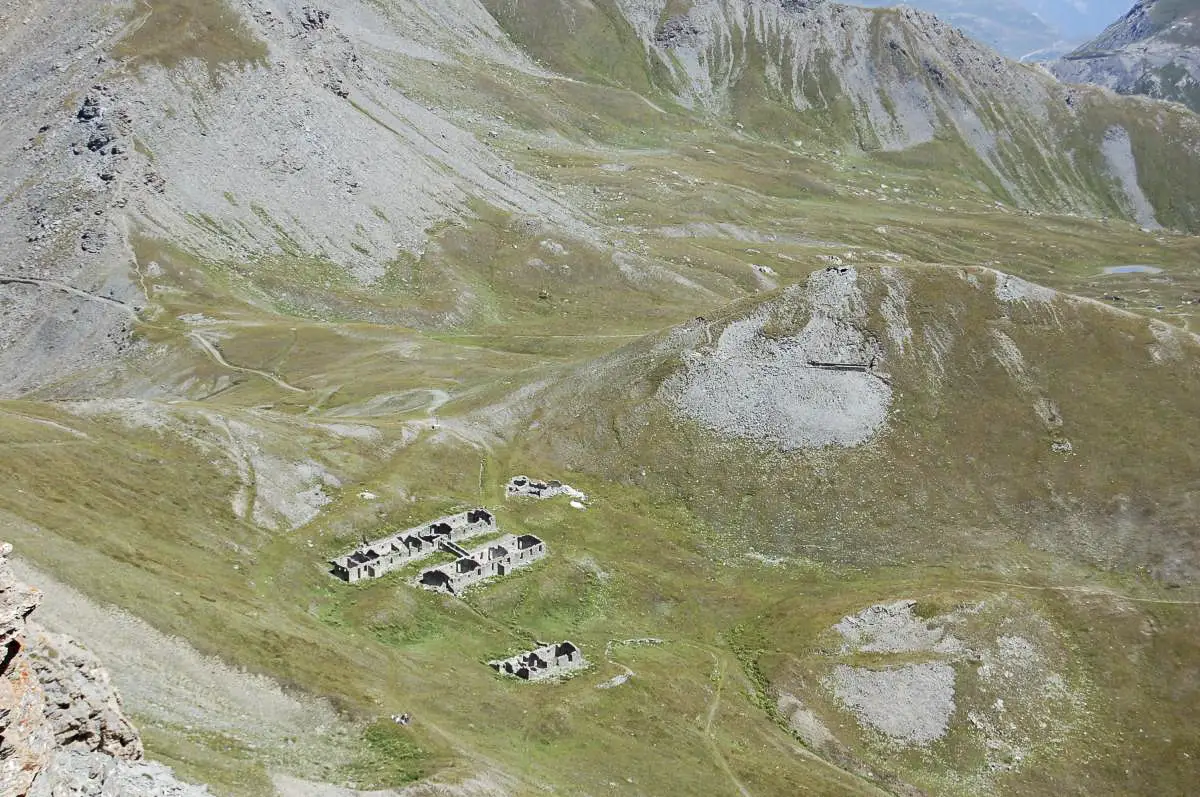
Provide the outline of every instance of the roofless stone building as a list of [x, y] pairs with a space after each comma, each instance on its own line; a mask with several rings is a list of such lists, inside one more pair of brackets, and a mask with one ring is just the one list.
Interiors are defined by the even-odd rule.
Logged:
[[369, 578], [377, 578], [412, 562], [421, 560], [460, 541], [498, 531], [495, 517], [485, 509], [478, 508], [440, 518], [425, 525], [403, 530], [372, 542], [365, 542], [346, 555], [330, 560], [332, 575], [350, 583]]
[[453, 543], [445, 544], [442, 548], [460, 557], [450, 564], [424, 570], [415, 582], [420, 586], [456, 595], [463, 589], [479, 581], [496, 576], [503, 576], [515, 570], [529, 565], [546, 555], [546, 547], [543, 541], [534, 535], [526, 534], [520, 536], [510, 535], [469, 552]]
[[439, 552], [449, 553], [456, 558], [453, 562], [424, 570], [413, 582], [417, 586], [457, 595], [466, 587], [489, 578], [506, 575], [546, 556], [546, 543], [532, 534], [510, 534], [470, 550], [459, 544], [474, 538], [500, 531], [494, 516], [482, 507], [435, 520], [426, 525], [403, 530], [372, 542], [365, 542], [346, 555], [330, 560], [330, 573], [341, 580], [351, 583], [379, 577]]
[[507, 659], [490, 661], [489, 665], [497, 672], [532, 681], [558, 677], [587, 666], [587, 662], [578, 647], [569, 641], [564, 641], [540, 646], [534, 650], [522, 653]]

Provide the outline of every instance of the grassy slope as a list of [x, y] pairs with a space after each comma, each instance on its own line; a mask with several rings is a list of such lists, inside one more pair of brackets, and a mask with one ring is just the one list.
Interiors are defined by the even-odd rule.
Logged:
[[483, 4], [521, 47], [558, 72], [593, 79], [599, 78], [607, 85], [627, 87], [642, 93], [651, 89], [653, 81], [651, 70], [639, 40], [612, 0], [576, 5], [570, 8], [545, 0], [519, 2], [515, 0], [486, 0]]
[[[1043, 793], [1087, 787], [1088, 793], [1146, 793], [1167, 782], [1183, 785], [1197, 773], [1183, 751], [1197, 742], [1183, 706], [1141, 714], [1161, 700], [1195, 701], [1193, 652], [1188, 637], [1198, 623], [1194, 591], [1171, 592], [1147, 576], [1188, 581], [1192, 576], [1165, 572], [1195, 558], [1197, 541], [1189, 519], [1194, 507], [1196, 463], [1182, 432], [1197, 409], [1190, 388], [1196, 363], [1154, 365], [1145, 351], [1151, 341], [1143, 322], [1117, 320], [1094, 308], [1015, 308], [1007, 319], [956, 275], [910, 272], [915, 340], [963, 334], [941, 358], [945, 378], [929, 384], [930, 361], [889, 364], [899, 394], [888, 434], [862, 450], [776, 455], [713, 438], [658, 408], [650, 397], [672, 361], [637, 345], [619, 356], [613, 372], [628, 376], [594, 384], [579, 398], [554, 393], [526, 438], [534, 451], [677, 502], [706, 519], [707, 535], [817, 569], [851, 567], [826, 587], [818, 577], [806, 587], [779, 586], [779, 603], [764, 614], [746, 615], [733, 644], [747, 669], [780, 690], [797, 692], [837, 719], [849, 760], [862, 758], [936, 793], [976, 793], [982, 752], [969, 720], [971, 666], [957, 665], [967, 685], [949, 737], [927, 753], [897, 754], [853, 726], [816, 685], [831, 667], [820, 640], [822, 630], [873, 599], [913, 597], [947, 608], [1016, 599], [1018, 613], [1049, 618], [1065, 646], [1060, 661], [1088, 694], [1087, 711], [1069, 710], [1078, 725], [1033, 750], [1032, 764], [996, 782], [1007, 793]], [[1063, 428], [1050, 431], [1037, 420], [1029, 400], [991, 356], [987, 329], [1003, 330], [1023, 349], [1033, 380], [1061, 410]], [[1060, 587], [1133, 593], [1149, 603], [1055, 591]], [[1076, 452], [1068, 458], [1050, 451], [1051, 440], [1070, 438]], [[1130, 716], [1152, 716], [1155, 729], [1144, 731]], [[1112, 648], [1130, 651], [1128, 658], [1103, 655]], [[1138, 402], [1147, 393], [1156, 397], [1152, 408]], [[1101, 623], [1098, 617], [1124, 617], [1120, 622]], [[1146, 732], [1144, 745], [1129, 741]]]
[[[563, 395], [561, 414], [552, 403], [543, 410], [541, 429], [528, 436], [569, 463], [667, 494], [702, 513], [713, 525], [765, 551], [859, 565], [946, 559], [957, 554], [985, 556], [990, 543], [1005, 547], [1014, 540], [1107, 567], [1136, 566], [1167, 577], [1179, 563], [1194, 561], [1196, 540], [1188, 522], [1197, 462], [1181, 431], [1199, 409], [1189, 387], [1197, 368], [1192, 360], [1157, 363], [1147, 354], [1154, 340], [1142, 319], [1117, 318], [1094, 306], [999, 307], [989, 294], [990, 275], [977, 276], [983, 287], [971, 287], [958, 271], [906, 271], [912, 283], [909, 316], [918, 352], [893, 353], [889, 369], [900, 397], [892, 411], [892, 431], [876, 444], [852, 451], [791, 455], [767, 455], [752, 446], [723, 442], [671, 414], [653, 397], [662, 378], [676, 366], [670, 354], [648, 355], [646, 344], [636, 344], [609, 364], [626, 379], [590, 385], [582, 400]], [[991, 352], [994, 331], [1010, 337], [1025, 356], [1034, 391], [1012, 379]], [[1033, 409], [1037, 395], [1055, 402], [1064, 421], [1059, 429], [1046, 428]], [[1050, 441], [1069, 438], [1079, 456], [1065, 458], [1050, 451]], [[1156, 405], [1141, 412], [1124, 412], [1149, 388]], [[883, 339], [883, 323], [877, 318], [867, 328]], [[719, 314], [711, 334], [718, 334], [725, 316]]]
[[[625, 89], [500, 74], [466, 80], [469, 90], [443, 99], [459, 108], [502, 109], [536, 147], [517, 140], [509, 154], [523, 170], [595, 198], [591, 212], [608, 231], [708, 292], [623, 279], [606, 251], [567, 238], [569, 278], [529, 268], [547, 234], [481, 206], [475, 223], [441, 230], [423, 262], [394, 264], [394, 277], [368, 290], [339, 277], [333, 265], [289, 257], [267, 264], [206, 263], [149, 239], [137, 243], [138, 261], [163, 264], [141, 334], [154, 348], [119, 372], [66, 381], [42, 396], [166, 391], [185, 400], [172, 413], [210, 411], [254, 425], [283, 457], [318, 456], [344, 479], [320, 518], [297, 532], [268, 532], [233, 515], [234, 473], [175, 433], [128, 429], [115, 419], [78, 419], [51, 400], [6, 403], [0, 410], [3, 529], [23, 555], [99, 600], [120, 606], [230, 662], [332, 700], [365, 728], [363, 759], [314, 762], [300, 773], [385, 786], [431, 771], [467, 776], [494, 762], [527, 792], [714, 794], [869, 793], [902, 779], [925, 785], [921, 761], [888, 759], [847, 725], [847, 771], [801, 748], [772, 712], [770, 689], [795, 680], [788, 655], [807, 661], [819, 633], [843, 614], [877, 600], [911, 596], [951, 605], [1013, 589], [968, 583], [979, 576], [1040, 586], [1102, 585], [1152, 598], [1175, 594], [1127, 569], [1111, 574], [1028, 545], [1064, 550], [1079, 540], [1058, 533], [1051, 498], [1076, 498], [1109, 529], [1098, 495], [1130, 494], [1134, 532], [1176, 538], [1188, 514], [1186, 475], [1197, 470], [1186, 440], [1194, 373], [1153, 370], [1144, 356], [1145, 327], [1084, 313], [1050, 335], [1047, 318], [1018, 316], [1009, 329], [1061, 406], [1081, 459], [1050, 459], [1029, 407], [995, 364], [981, 364], [966, 344], [955, 351], [956, 382], [942, 394], [923, 390], [914, 377], [887, 444], [828, 461], [824, 476], [804, 462], [776, 483], [765, 477], [772, 464], [671, 423], [611, 445], [608, 416], [630, 400], [611, 395], [563, 439], [587, 441], [572, 473], [536, 435], [485, 451], [427, 427], [424, 390], [446, 390], [456, 399], [437, 412], [448, 429], [467, 410], [612, 351], [638, 337], [759, 291], [751, 264], [769, 264], [783, 284], [802, 280], [828, 254], [877, 261], [884, 250], [916, 263], [970, 266], [988, 262], [1039, 281], [1097, 296], [1119, 290], [1140, 311], [1161, 303], [1183, 325], [1195, 310], [1179, 300], [1200, 288], [1195, 238], [1146, 235], [1125, 224], [1021, 214], [993, 206], [993, 192], [943, 160], [950, 147], [898, 156], [835, 156], [833, 141], [794, 150], [780, 108], [747, 83], [738, 101], [777, 136], [722, 128], [670, 109], [661, 114]], [[1195, 760], [1165, 759], [1136, 733], [1154, 716], [1173, 754], [1193, 746], [1195, 610], [1093, 598], [1090, 613], [1052, 591], [1032, 604], [1072, 634], [1075, 665], [1114, 697], [1096, 736], [1081, 735], [1007, 785], [1011, 793], [1060, 791], [1082, 783], [1088, 761], [1097, 791], [1153, 792], [1155, 783], [1195, 781]], [[500, 507], [504, 526], [543, 535], [554, 552], [544, 563], [457, 602], [407, 588], [397, 576], [351, 589], [330, 580], [319, 561], [370, 535], [476, 502]], [[196, 738], [179, 727], [150, 727], [149, 749], [224, 794], [264, 793], [276, 752], [237, 749], [225, 738]], [[609, 5], [594, 6], [568, 22], [526, 5], [494, 5], [498, 15], [519, 14], [552, 44], [573, 35], [617, 41], [614, 81], [640, 88], [651, 84]], [[482, 662], [545, 639], [577, 641], [596, 668], [562, 685], [534, 688], [498, 680]], [[596, 499], [585, 513], [559, 503], [503, 504], [501, 484], [514, 473], [565, 477]], [[968, 329], [995, 323], [959, 285], [912, 272], [923, 286], [911, 312], [924, 323], [957, 307]], [[186, 338], [182, 315], [200, 312], [219, 320], [220, 348], [229, 363], [278, 375], [303, 393], [216, 364]], [[377, 442], [345, 441], [302, 430], [301, 419], [340, 421], [382, 396], [396, 396], [383, 412], [356, 418], [380, 430]], [[766, 236], [749, 242], [705, 228], [684, 239], [655, 232], [661, 227], [722, 222]], [[753, 530], [755, 546], [797, 555], [782, 569], [740, 557], [738, 547]], [[1099, 266], [1150, 261], [1167, 267], [1167, 278], [1100, 276]], [[610, 67], [591, 50], [554, 47], [583, 75]], [[1141, 552], [1136, 534], [1125, 550], [1096, 546], [1098, 562], [1127, 566]], [[843, 532], [835, 555], [816, 557], [803, 547], [834, 525]], [[478, 297], [461, 319], [445, 324], [452, 288]], [[729, 472], [761, 474], [767, 487], [727, 492]], [[417, 715], [410, 732], [369, 724], [397, 710]], [[973, 754], [938, 751], [935, 770], [970, 766]], [[607, 641], [662, 636], [663, 646], [617, 647], [606, 661]], [[1154, 413], [1129, 413], [1146, 383], [1156, 386]], [[867, 549], [890, 561], [922, 560], [901, 572], [873, 567]], [[596, 690], [624, 664], [637, 673], [624, 687]], [[396, 78], [430, 90], [419, 65]], [[1105, 655], [1110, 648], [1133, 648], [1144, 665]], [[783, 516], [803, 530], [761, 535]], [[257, 48], [236, 46], [234, 60], [259, 57]], [[978, 413], [978, 395], [991, 396], [987, 418]], [[881, 469], [890, 477], [867, 483], [861, 474]], [[363, 488], [383, 497], [374, 504], [356, 498]], [[86, 439], [30, 418], [68, 425]]]

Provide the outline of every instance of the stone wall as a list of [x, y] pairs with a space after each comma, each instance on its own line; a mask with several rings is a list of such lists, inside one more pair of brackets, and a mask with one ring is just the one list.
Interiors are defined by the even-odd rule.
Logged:
[[506, 486], [506, 497], [526, 497], [542, 499], [552, 498], [561, 495], [566, 495], [579, 501], [587, 501], [587, 495], [569, 485], [556, 480], [541, 481], [522, 475], [512, 477]]

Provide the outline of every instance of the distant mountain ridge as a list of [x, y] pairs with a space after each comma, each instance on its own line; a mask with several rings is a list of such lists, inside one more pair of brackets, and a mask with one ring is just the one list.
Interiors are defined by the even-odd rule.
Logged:
[[1051, 70], [1065, 82], [1085, 82], [1105, 86], [1123, 94], [1139, 94], [1183, 103], [1193, 110], [1200, 111], [1200, 0], [1142, 0], [1096, 38], [1054, 63]]
[[[501, 26], [553, 68], [587, 80], [620, 80], [631, 89], [655, 91], [680, 105], [784, 141], [800, 139], [827, 147], [889, 153], [917, 151], [932, 163], [949, 164], [991, 188], [998, 200], [1023, 208], [1124, 214], [1144, 225], [1192, 228], [1200, 201], [1181, 175], [1195, 169], [1196, 120], [1187, 113], [1148, 119], [1143, 107], [1063, 87], [1040, 69], [1008, 60], [930, 13], [911, 8], [867, 9], [823, 1], [745, 0], [613, 0], [554, 28], [552, 21], [565, 19], [558, 0], [514, 4], [500, 0], [485, 0]], [[626, 48], [621, 76], [602, 63], [618, 46]], [[1148, 168], [1151, 160], [1171, 163], [1170, 168]], [[610, 25], [621, 34], [598, 32]]]
[[1039, 61], [1060, 56], [1098, 32], [1103, 21], [1112, 18], [1125, 9], [1120, 0], [1101, 0], [1090, 3], [1052, 3], [1045, 0], [999, 0], [993, 3], [982, 0], [914, 0], [902, 3], [891, 0], [860, 0], [857, 5], [868, 7], [883, 7], [905, 5], [936, 14], [940, 18], [962, 29], [971, 36], [1011, 58], [1029, 61]]
[[[944, 21], [962, 29], [973, 38], [1012, 58], [1024, 58], [1027, 54], [1049, 52], [1052, 56], [1065, 52], [1073, 46], [1062, 31], [1039, 16], [1018, 0], [1000, 0], [994, 3], [982, 3], [975, 0], [923, 0], [904, 4], [934, 14]], [[857, 4], [866, 7], [890, 7], [902, 4], [888, 0], [863, 0]]]

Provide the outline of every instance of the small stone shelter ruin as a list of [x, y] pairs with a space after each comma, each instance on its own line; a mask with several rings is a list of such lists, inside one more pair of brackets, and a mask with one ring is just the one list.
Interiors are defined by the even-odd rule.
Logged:
[[529, 497], [543, 499], [564, 495], [583, 501], [587, 499], [586, 494], [568, 485], [556, 480], [543, 481], [532, 479], [523, 475], [512, 477], [506, 487], [506, 497]]
[[495, 517], [485, 509], [478, 508], [437, 519], [424, 526], [413, 527], [371, 542], [365, 542], [346, 555], [330, 560], [330, 574], [351, 584], [363, 579], [379, 577], [410, 563], [427, 557], [438, 551], [447, 550], [455, 554], [462, 549], [457, 547], [458, 541], [498, 531]]
[[472, 551], [466, 550], [451, 541], [443, 545], [443, 549], [458, 556], [454, 562], [422, 571], [415, 583], [419, 586], [456, 595], [464, 588], [488, 578], [506, 575], [517, 569], [527, 566], [546, 556], [546, 544], [539, 538], [531, 534], [515, 535], [510, 534], [497, 541], [482, 546]]
[[541, 645], [534, 650], [522, 653], [507, 659], [490, 661], [489, 665], [499, 673], [531, 681], [558, 677], [587, 666], [587, 662], [578, 647], [569, 641]]

